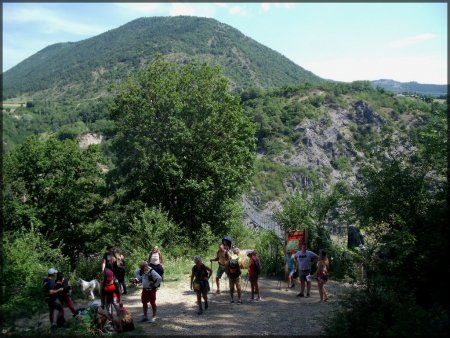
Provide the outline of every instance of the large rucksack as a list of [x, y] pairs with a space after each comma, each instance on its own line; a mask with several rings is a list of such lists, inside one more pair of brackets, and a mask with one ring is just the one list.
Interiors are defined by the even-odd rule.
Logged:
[[239, 262], [239, 257], [238, 255], [232, 254], [230, 257], [230, 259], [228, 265], [228, 273], [230, 278], [236, 278], [240, 276], [241, 274], [241, 272]]

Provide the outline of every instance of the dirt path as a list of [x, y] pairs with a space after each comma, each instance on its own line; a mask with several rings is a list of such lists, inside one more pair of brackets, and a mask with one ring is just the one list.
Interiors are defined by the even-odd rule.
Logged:
[[[307, 298], [295, 297], [299, 292], [299, 286], [293, 289], [288, 289], [285, 281], [281, 282], [277, 280], [262, 277], [259, 281], [262, 302], [247, 302], [250, 295], [250, 285], [245, 286], [242, 296], [243, 304], [230, 304], [230, 297], [225, 276], [221, 281], [221, 294], [215, 294], [216, 285], [208, 295], [210, 308], [201, 315], [197, 315], [196, 294], [189, 289], [189, 276], [185, 276], [183, 280], [163, 283], [161, 287], [157, 292], [157, 303], [158, 309], [156, 322], [139, 322], [143, 314], [140, 298], [141, 288], [129, 288], [128, 294], [123, 296], [123, 304], [132, 314], [136, 328], [129, 335], [155, 336], [164, 335], [208, 335], [212, 336], [223, 335], [269, 335], [284, 336], [301, 335], [312, 336], [323, 335], [323, 319], [328, 317], [332, 309], [337, 305], [336, 301], [348, 287], [334, 281], [330, 281], [326, 284], [330, 300], [326, 303], [320, 303], [316, 282], [312, 282], [311, 297]], [[23, 318], [16, 321], [16, 326], [19, 331], [26, 332], [39, 327], [49, 331], [48, 313], [43, 313], [33, 320]], [[87, 307], [89, 300], [76, 300], [76, 307]], [[8, 333], [8, 329], [3, 328], [1, 333]], [[151, 308], [149, 308], [148, 316], [151, 316]]]
[[[296, 297], [299, 291], [298, 287], [294, 289], [287, 289], [286, 281], [281, 283], [274, 279], [260, 278], [261, 302], [247, 302], [250, 295], [250, 288], [248, 284], [242, 297], [243, 304], [230, 304], [230, 296], [223, 277], [221, 283], [222, 294], [214, 294], [216, 286], [209, 294], [209, 308], [201, 315], [197, 314], [196, 296], [193, 291], [189, 290], [189, 280], [186, 276], [186, 280], [175, 282], [165, 282], [157, 293], [157, 301], [158, 309], [156, 323], [138, 321], [142, 318], [142, 305], [140, 301], [140, 289], [131, 289], [128, 295], [124, 296], [123, 303], [132, 313], [137, 330], [145, 335], [279, 335], [323, 335], [322, 320], [329, 315], [330, 309], [336, 305], [336, 300], [345, 288], [339, 283], [330, 280], [327, 284], [330, 300], [326, 303], [319, 303], [319, 296], [316, 283], [312, 282], [311, 297], [307, 298]], [[151, 316], [151, 308], [148, 315]]]

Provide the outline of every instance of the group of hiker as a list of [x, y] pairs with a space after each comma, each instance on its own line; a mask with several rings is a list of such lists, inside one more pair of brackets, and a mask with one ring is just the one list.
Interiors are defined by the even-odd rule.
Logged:
[[[217, 261], [218, 265], [215, 278], [216, 288], [215, 294], [220, 294], [220, 280], [224, 273], [228, 276], [230, 303], [235, 303], [235, 289], [237, 294], [237, 304], [242, 304], [242, 268], [248, 269], [248, 280], [250, 284], [251, 295], [247, 302], [261, 301], [260, 291], [258, 281], [261, 270], [261, 263], [256, 250], [246, 250], [244, 257], [238, 248], [233, 248], [231, 238], [225, 235], [219, 246], [215, 258], [210, 259], [211, 268], [207, 267], [199, 256], [195, 256], [190, 281], [190, 288], [196, 292], [199, 315], [208, 309], [208, 293], [210, 289], [209, 278], [213, 275], [212, 262]], [[306, 297], [310, 297], [311, 280], [316, 277], [321, 301], [325, 302], [328, 298], [324, 285], [328, 276], [328, 260], [325, 252], [321, 251], [320, 256], [306, 249], [306, 245], [302, 244], [300, 250], [288, 250], [286, 257], [286, 261], [288, 268], [288, 279], [289, 287], [295, 287], [294, 280], [299, 276], [301, 285], [298, 297], [303, 297], [306, 285]], [[110, 319], [124, 311], [122, 301], [122, 294], [127, 294], [125, 279], [126, 274], [124, 257], [118, 248], [109, 245], [102, 259], [102, 272], [103, 276], [100, 289], [101, 308]], [[163, 257], [159, 248], [155, 245], [150, 252], [147, 260], [141, 261], [138, 268], [134, 272], [134, 283], [142, 283], [141, 299], [143, 310], [143, 316], [140, 322], [155, 322], [157, 312], [156, 293], [163, 279], [164, 270], [163, 263]], [[80, 311], [75, 309], [71, 297], [71, 286], [62, 273], [51, 267], [43, 285], [46, 292], [46, 298], [49, 308], [49, 317], [52, 328], [65, 326], [63, 305], [65, 303], [75, 317]], [[317, 269], [311, 276], [311, 266], [312, 262], [317, 262]], [[152, 319], [148, 318], [148, 302], [152, 310]], [[59, 312], [55, 323], [54, 316], [55, 309]]]
[[[232, 242], [230, 237], [225, 236], [216, 253], [216, 257], [209, 262], [218, 261], [218, 267], [215, 280], [217, 288], [215, 293], [220, 295], [220, 280], [225, 272], [229, 281], [230, 303], [234, 303], [234, 293], [236, 288], [237, 298], [237, 304], [242, 304], [242, 274], [241, 269], [243, 266], [240, 255], [240, 250], [237, 248], [232, 248]], [[203, 297], [205, 310], [208, 309], [208, 293], [210, 290], [209, 279], [213, 272], [211, 268], [207, 267], [202, 261], [201, 257], [195, 255], [191, 276], [191, 291], [193, 288], [197, 295], [197, 303], [199, 307], [198, 314], [203, 314], [203, 305], [201, 299]], [[259, 292], [258, 278], [261, 271], [261, 264], [256, 250], [248, 250], [246, 254], [248, 258], [248, 276], [251, 287], [251, 298], [247, 301], [260, 301], [261, 299]]]

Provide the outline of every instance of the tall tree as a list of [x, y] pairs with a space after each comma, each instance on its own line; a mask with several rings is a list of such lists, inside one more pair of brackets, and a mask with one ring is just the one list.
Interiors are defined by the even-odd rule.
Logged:
[[103, 203], [100, 190], [104, 184], [104, 178], [98, 164], [103, 162], [102, 157], [97, 147], [91, 147], [84, 151], [79, 148], [78, 143], [72, 140], [60, 141], [53, 137], [47, 137], [31, 136], [23, 144], [15, 148], [5, 156], [3, 174], [3, 221], [4, 229], [13, 231], [21, 229], [39, 231], [51, 243], [57, 248], [62, 243], [62, 251], [70, 257], [75, 258], [79, 251], [83, 250], [85, 241], [83, 227], [96, 219]]
[[245, 117], [238, 97], [230, 94], [227, 81], [218, 68], [196, 63], [180, 65], [157, 58], [146, 70], [129, 79], [117, 93], [111, 111], [112, 119], [116, 122], [117, 132], [113, 140], [113, 148], [115, 155], [115, 168], [111, 173], [111, 179], [120, 189], [123, 204], [136, 198], [151, 206], [161, 206], [168, 211], [173, 220], [193, 233], [206, 224], [220, 232], [226, 230], [227, 219], [232, 213], [232, 206], [247, 186], [253, 173], [255, 141], [254, 136], [255, 128], [249, 119]]

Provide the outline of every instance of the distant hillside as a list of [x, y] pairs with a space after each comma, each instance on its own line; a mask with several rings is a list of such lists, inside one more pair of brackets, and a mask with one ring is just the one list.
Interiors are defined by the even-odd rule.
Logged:
[[229, 26], [212, 19], [180, 16], [178, 17], [161, 17], [141, 18], [99, 35], [79, 42], [59, 43], [45, 48], [4, 73], [3, 89], [4, 99], [21, 96], [38, 98], [47, 97], [68, 99], [73, 98], [91, 98], [103, 93], [111, 83], [124, 80], [129, 74], [146, 66], [158, 52], [171, 61], [184, 62], [194, 59], [220, 64], [224, 73], [232, 82], [234, 88], [243, 88], [251, 86], [266, 88], [295, 83], [311, 82], [316, 83], [324, 80], [297, 65], [279, 53], [255, 41]]
[[416, 82], [398, 82], [393, 80], [383, 79], [371, 81], [372, 85], [376, 88], [378, 86], [395, 93], [411, 92], [415, 92], [420, 94], [429, 95], [437, 97], [440, 96], [444, 96], [448, 94], [448, 86], [446, 85], [425, 84], [421, 84]]

